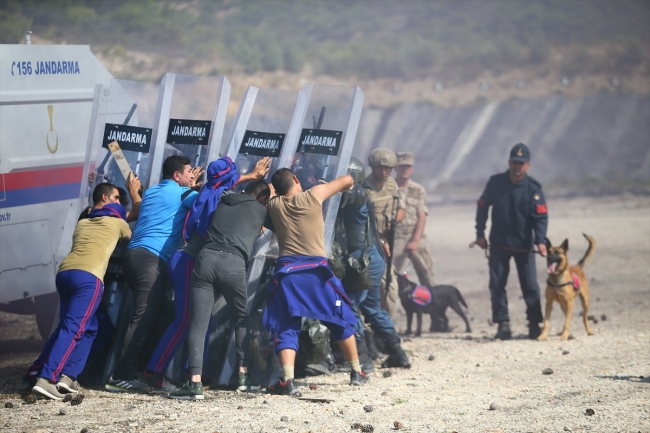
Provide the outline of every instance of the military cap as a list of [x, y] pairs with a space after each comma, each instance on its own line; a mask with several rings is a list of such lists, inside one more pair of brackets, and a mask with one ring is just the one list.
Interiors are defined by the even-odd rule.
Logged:
[[511, 150], [509, 159], [510, 161], [527, 162], [530, 160], [530, 152], [527, 146], [523, 143], [519, 143], [514, 146]]
[[414, 158], [413, 153], [409, 152], [397, 152], [396, 157], [397, 155], [397, 165], [413, 165], [414, 163]]
[[397, 159], [395, 153], [391, 149], [385, 148], [376, 148], [371, 154], [368, 159], [369, 166], [385, 166], [393, 168], [397, 165]]

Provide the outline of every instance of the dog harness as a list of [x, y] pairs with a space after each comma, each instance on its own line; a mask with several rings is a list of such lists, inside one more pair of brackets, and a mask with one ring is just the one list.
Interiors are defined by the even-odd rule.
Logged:
[[555, 288], [559, 288], [567, 285], [572, 284], [575, 291], [579, 291], [580, 289], [580, 281], [579, 277], [575, 272], [571, 272], [571, 280], [565, 283], [560, 284], [556, 284], [552, 283], [548, 278], [547, 280], [547, 284]]
[[421, 306], [427, 306], [432, 302], [433, 296], [430, 290], [423, 286], [417, 285], [411, 294], [410, 297], [415, 303]]

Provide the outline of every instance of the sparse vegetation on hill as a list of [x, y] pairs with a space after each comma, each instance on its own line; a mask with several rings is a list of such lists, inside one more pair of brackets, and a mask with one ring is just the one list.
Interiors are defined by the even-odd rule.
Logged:
[[315, 73], [338, 77], [356, 76], [361, 79], [419, 79], [434, 74], [448, 81], [460, 83], [475, 79], [485, 72], [494, 76], [518, 68], [539, 67], [541, 75], [549, 69], [544, 67], [557, 52], [562, 55], [553, 61], [554, 68], [570, 78], [578, 74], [613, 73], [625, 75], [638, 68], [650, 71], [650, 2], [646, 0], [586, 1], [539, 0], [531, 1], [499, 0], [481, 1], [399, 1], [247, 0], [204, 0], [182, 1], [154, 0], [4, 0], [0, 5], [0, 42], [18, 44], [27, 28], [53, 41], [92, 45], [105, 55], [119, 57], [132, 50], [152, 53], [161, 64], [180, 57], [187, 68], [211, 62], [213, 74], [254, 73], [261, 71], [299, 72], [308, 64]]

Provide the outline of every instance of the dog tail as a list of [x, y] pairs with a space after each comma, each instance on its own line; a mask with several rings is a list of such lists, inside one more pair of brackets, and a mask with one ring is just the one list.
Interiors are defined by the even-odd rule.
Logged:
[[596, 244], [595, 239], [590, 236], [583, 233], [583, 235], [587, 240], [589, 242], [589, 246], [583, 258], [579, 261], [578, 266], [582, 267], [592, 258], [595, 250]]
[[461, 305], [462, 304], [467, 310], [468, 308], [468, 307], [461, 293], [458, 289], [454, 287], [455, 290], [458, 295], [458, 299]]

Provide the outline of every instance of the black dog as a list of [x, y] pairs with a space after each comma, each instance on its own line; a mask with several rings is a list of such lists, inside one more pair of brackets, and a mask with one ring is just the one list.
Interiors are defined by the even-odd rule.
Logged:
[[456, 287], [449, 285], [437, 285], [430, 288], [426, 287], [431, 294], [431, 299], [429, 305], [422, 305], [422, 301], [418, 302], [414, 301], [413, 297], [417, 284], [409, 280], [404, 275], [398, 275], [399, 296], [403, 307], [407, 314], [407, 327], [406, 334], [410, 335], [412, 331], [412, 317], [414, 313], [417, 314], [417, 329], [414, 336], [420, 336], [422, 331], [422, 314], [425, 313], [429, 314], [431, 318], [430, 332], [450, 332], [451, 329], [448, 324], [448, 320], [445, 313], [448, 307], [455, 311], [464, 321], [466, 325], [466, 332], [471, 332], [469, 322], [460, 306], [461, 305], [468, 308], [460, 292]]

